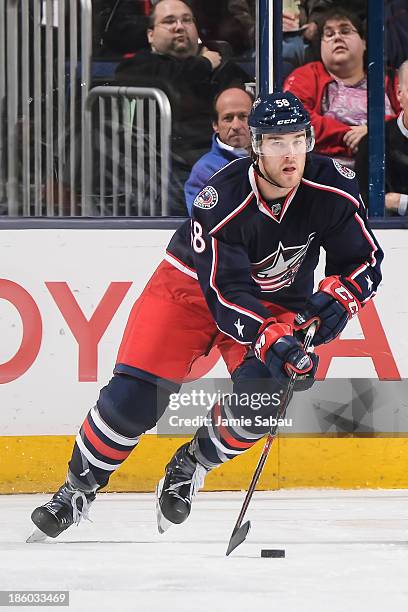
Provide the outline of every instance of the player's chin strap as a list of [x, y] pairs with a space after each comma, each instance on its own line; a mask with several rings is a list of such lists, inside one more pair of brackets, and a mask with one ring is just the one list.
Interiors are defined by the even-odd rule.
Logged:
[[268, 178], [264, 175], [260, 169], [258, 162], [258, 157], [255, 157], [253, 161], [253, 165], [254, 169], [258, 176], [262, 178], [272, 185], [282, 189], [286, 189], [284, 188], [286, 187]]

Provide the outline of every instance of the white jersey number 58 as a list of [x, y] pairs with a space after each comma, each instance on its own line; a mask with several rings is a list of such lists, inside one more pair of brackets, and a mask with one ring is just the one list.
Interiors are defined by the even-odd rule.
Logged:
[[205, 252], [206, 245], [203, 236], [203, 230], [201, 224], [197, 221], [193, 221], [192, 226], [192, 234], [191, 238], [192, 240], [192, 246], [195, 252], [199, 254]]

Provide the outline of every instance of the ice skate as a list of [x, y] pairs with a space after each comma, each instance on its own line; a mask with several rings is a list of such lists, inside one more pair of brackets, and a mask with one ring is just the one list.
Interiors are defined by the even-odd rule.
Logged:
[[50, 501], [43, 505], [36, 508], [31, 514], [31, 518], [36, 527], [32, 534], [28, 537], [27, 542], [38, 542], [43, 541], [48, 537], [56, 538], [73, 524], [79, 524], [81, 519], [88, 519], [89, 507], [96, 497], [95, 493], [86, 493], [73, 487], [69, 483], [65, 483], [53, 496]]
[[156, 501], [157, 521], [159, 533], [164, 533], [172, 524], [181, 524], [188, 518], [191, 508], [192, 499], [198, 490], [203, 486], [205, 477], [208, 471], [205, 467], [200, 464], [189, 451], [189, 447], [190, 443], [186, 443], [178, 449], [166, 467], [166, 471], [165, 475], [158, 484], [156, 492]]

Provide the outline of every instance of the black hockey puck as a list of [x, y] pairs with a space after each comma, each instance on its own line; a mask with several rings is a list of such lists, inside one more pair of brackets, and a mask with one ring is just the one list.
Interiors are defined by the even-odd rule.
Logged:
[[285, 556], [285, 550], [283, 549], [262, 549], [261, 552], [261, 557], [266, 558], [284, 558]]

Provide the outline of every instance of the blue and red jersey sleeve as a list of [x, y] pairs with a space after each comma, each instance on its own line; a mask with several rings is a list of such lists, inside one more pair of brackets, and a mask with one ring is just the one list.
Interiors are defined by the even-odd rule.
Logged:
[[381, 272], [381, 264], [384, 254], [368, 224], [366, 209], [358, 195], [358, 186], [357, 194], [351, 193], [349, 198], [340, 196], [341, 200], [337, 206], [337, 213], [333, 214], [330, 226], [326, 231], [322, 245], [326, 252], [326, 276], [340, 275], [342, 279], [363, 305], [374, 296], [382, 277]]

